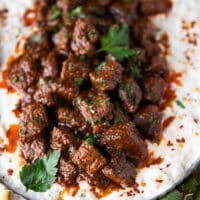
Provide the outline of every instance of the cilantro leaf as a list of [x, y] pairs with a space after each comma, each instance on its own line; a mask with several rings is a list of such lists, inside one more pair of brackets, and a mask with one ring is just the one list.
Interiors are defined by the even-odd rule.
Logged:
[[112, 26], [108, 31], [106, 34], [101, 37], [101, 48], [97, 51], [98, 53], [101, 52], [105, 51], [111, 54], [119, 60], [122, 61], [126, 58], [135, 54], [133, 50], [128, 47], [129, 43], [129, 29], [127, 24], [125, 23], [124, 22], [121, 26], [117, 25], [117, 24]]
[[60, 151], [58, 150], [54, 151], [53, 151], [44, 156], [43, 158], [35, 160], [31, 165], [25, 165], [22, 169], [19, 174], [20, 176], [20, 178], [23, 184], [26, 188], [27, 190], [29, 189], [38, 192], [44, 192], [48, 190], [54, 182], [56, 178], [55, 176], [57, 172], [57, 170], [56, 166], [58, 163], [58, 162], [60, 155]]

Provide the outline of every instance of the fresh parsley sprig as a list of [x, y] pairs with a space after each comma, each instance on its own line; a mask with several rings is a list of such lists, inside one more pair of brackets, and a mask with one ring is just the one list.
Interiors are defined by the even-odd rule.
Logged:
[[57, 167], [56, 167], [58, 163], [60, 156], [60, 151], [58, 150], [54, 150], [56, 151], [53, 151], [44, 156], [43, 158], [35, 160], [31, 165], [27, 165], [23, 166], [23, 167], [19, 174], [20, 176], [21, 181], [28, 191], [28, 189], [38, 192], [44, 192], [48, 190], [51, 187], [55, 180], [56, 179]]
[[135, 53], [135, 51], [134, 50], [129, 48], [129, 28], [127, 24], [125, 23], [124, 22], [121, 26], [117, 24], [116, 24], [111, 27], [110, 28], [106, 34], [102, 36], [100, 40], [101, 44], [101, 48], [96, 52], [105, 52], [109, 53], [115, 57], [120, 61], [123, 61], [124, 59], [134, 55]]

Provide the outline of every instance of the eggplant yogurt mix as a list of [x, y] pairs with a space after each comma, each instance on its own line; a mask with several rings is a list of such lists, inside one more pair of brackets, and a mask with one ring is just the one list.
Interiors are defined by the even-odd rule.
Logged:
[[149, 157], [145, 139], [155, 142], [159, 142], [162, 130], [162, 116], [159, 109], [166, 87], [166, 79], [170, 73], [168, 67], [155, 38], [155, 29], [150, 20], [150, 16], [169, 11], [171, 3], [165, 0], [98, 0], [94, 1], [80, 0], [44, 0], [38, 1], [35, 23], [37, 30], [27, 40], [24, 46], [24, 53], [12, 61], [8, 77], [9, 84], [21, 94], [22, 98], [20, 104], [22, 111], [20, 119], [20, 150], [26, 162], [31, 164], [28, 169], [26, 165], [19, 174], [24, 185], [29, 189], [37, 191], [46, 191], [55, 180], [55, 177], [46, 177], [50, 184], [37, 186], [27, 181], [26, 176], [29, 169], [36, 170], [42, 161], [54, 158], [52, 172], [56, 177], [56, 181], [65, 186], [71, 186], [85, 179], [90, 185], [105, 189], [110, 184], [125, 187], [132, 185], [136, 174], [136, 168], [145, 166]]

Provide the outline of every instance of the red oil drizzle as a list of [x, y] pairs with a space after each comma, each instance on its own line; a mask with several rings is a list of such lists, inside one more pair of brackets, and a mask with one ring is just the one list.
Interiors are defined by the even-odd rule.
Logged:
[[183, 84], [180, 79], [180, 78], [182, 75], [182, 73], [172, 73], [172, 75], [166, 80], [168, 84], [167, 85], [166, 92], [165, 90], [164, 98], [163, 102], [159, 105], [159, 110], [162, 111], [167, 107], [172, 107], [172, 104], [173, 102], [176, 98], [176, 93], [174, 89], [172, 88], [172, 84], [175, 84], [179, 86], [183, 86]]
[[168, 118], [164, 120], [163, 125], [163, 130], [164, 130], [174, 121], [175, 117], [173, 116], [172, 116], [168, 117]]
[[33, 24], [35, 21], [36, 13], [38, 12], [39, 6], [39, 2], [40, 1], [36, 2], [33, 9], [28, 9], [25, 13], [23, 17], [24, 21], [24, 24], [27, 26], [33, 25]]
[[5, 150], [10, 153], [14, 153], [15, 152], [17, 147], [17, 143], [19, 139], [18, 128], [19, 130], [19, 125], [13, 124], [11, 125], [10, 126], [10, 127], [6, 134], [9, 142], [9, 144], [5, 145]]
[[17, 91], [16, 90], [12, 88], [12, 87], [8, 85], [8, 76], [11, 66], [12, 61], [16, 60], [15, 59], [15, 57], [16, 56], [12, 55], [8, 58], [7, 64], [7, 68], [6, 69], [2, 71], [2, 80], [0, 82], [0, 88], [5, 89], [7, 89], [9, 93], [13, 93]]

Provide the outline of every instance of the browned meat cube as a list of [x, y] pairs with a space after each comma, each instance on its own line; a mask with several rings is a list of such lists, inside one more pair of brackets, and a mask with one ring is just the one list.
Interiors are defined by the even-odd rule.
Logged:
[[147, 40], [154, 41], [155, 39], [155, 32], [156, 32], [155, 28], [150, 20], [146, 18], [142, 18], [142, 19], [136, 21], [134, 24], [132, 33], [134, 37], [135, 42], [139, 43], [143, 42]]
[[51, 86], [54, 92], [55, 92], [60, 96], [61, 96], [66, 99], [66, 100], [71, 101], [76, 97], [77, 97], [79, 92], [79, 88], [78, 85], [77, 85], [73, 82], [69, 81], [65, 82], [58, 81], [53, 83], [52, 82]]
[[154, 56], [152, 59], [151, 63], [149, 68], [147, 68], [147, 72], [151, 74], [158, 74], [163, 77], [165, 78], [166, 77], [169, 75], [169, 69], [166, 61], [163, 57], [159, 56]]
[[103, 91], [107, 91], [112, 90], [116, 87], [116, 85], [120, 83], [122, 76], [123, 68], [121, 64], [114, 59], [108, 59], [105, 63], [101, 63], [93, 72], [91, 72], [89, 76], [93, 86], [98, 89]]
[[71, 163], [66, 160], [66, 159], [62, 157], [59, 162], [58, 175], [58, 183], [63, 184], [61, 185], [67, 186], [72, 184], [75, 183], [76, 178], [78, 174], [78, 170], [76, 166]]
[[85, 54], [90, 55], [95, 53], [95, 45], [97, 41], [99, 38], [99, 33], [95, 26], [88, 20], [79, 18], [76, 22], [75, 25], [75, 27], [73, 33], [71, 44], [71, 48], [75, 53], [77, 55]]
[[128, 115], [119, 104], [120, 103], [116, 103], [113, 110], [114, 114], [114, 123], [122, 123], [130, 121], [130, 117]]
[[88, 125], [84, 119], [83, 118], [81, 114], [74, 109], [73, 110], [66, 107], [59, 107], [57, 111], [57, 115], [58, 123], [62, 125], [68, 126], [69, 128], [78, 129], [80, 131], [89, 131], [89, 129]]
[[20, 141], [20, 143], [19, 143], [22, 154], [25, 160], [30, 163], [35, 160], [35, 159], [40, 158], [44, 155], [46, 154], [47, 150], [46, 144], [46, 140], [45, 140], [41, 138], [37, 139], [35, 139], [31, 142], [26, 142]]
[[147, 16], [153, 15], [161, 13], [166, 12], [171, 8], [171, 2], [168, 0], [162, 0], [164, 1], [156, 0], [141, 0], [139, 5], [139, 9], [142, 15]]
[[165, 93], [166, 85], [166, 83], [162, 78], [158, 77], [148, 77], [143, 79], [144, 98], [150, 102], [153, 103], [159, 103], [162, 99]]
[[61, 74], [61, 79], [66, 81], [70, 80], [78, 85], [82, 85], [85, 81], [87, 81], [89, 73], [88, 62], [85, 60], [81, 60], [79, 56], [76, 56], [71, 54], [67, 57], [69, 58], [63, 63]]
[[65, 127], [66, 128], [62, 127], [54, 127], [51, 133], [51, 148], [54, 149], [59, 149], [63, 150], [67, 149], [72, 146], [73, 146], [75, 142], [75, 138], [73, 134], [70, 129]]
[[[148, 62], [152, 60], [153, 56], [154, 57], [158, 58], [159, 54], [160, 56], [161, 50], [160, 48], [155, 42], [154, 40], [153, 42], [149, 40], [143, 40], [142, 42], [141, 40], [142, 46], [144, 49], [146, 60], [148, 60]], [[146, 70], [148, 71], [148, 67]], [[150, 65], [149, 63], [148, 65]]]
[[94, 186], [102, 189], [106, 189], [108, 186], [110, 182], [104, 175], [101, 171], [99, 172], [98, 172], [94, 174], [90, 174], [82, 172], [81, 171], [80, 176], [81, 180], [84, 180], [92, 186]]
[[95, 173], [99, 171], [106, 163], [106, 159], [96, 150], [94, 146], [90, 145], [85, 141], [84, 141], [77, 151], [74, 154], [72, 158], [73, 162], [79, 166], [79, 168], [83, 169], [84, 170], [88, 173]]
[[52, 40], [57, 50], [68, 50], [70, 45], [70, 39], [72, 34], [71, 33], [66, 27], [62, 27], [60, 30], [53, 35]]
[[112, 119], [113, 115], [112, 116], [113, 107], [112, 102], [111, 104], [110, 99], [108, 95], [102, 92], [91, 91], [84, 97], [78, 97], [76, 100], [76, 105], [78, 108], [83, 117], [84, 117], [85, 121], [89, 122], [92, 126], [96, 122], [103, 119], [109, 120]]
[[53, 91], [53, 89], [51, 85], [52, 83], [52, 81], [48, 79], [40, 78], [37, 85], [37, 88], [34, 93], [33, 97], [36, 102], [49, 106], [54, 106], [57, 102], [57, 95], [55, 91]]
[[148, 157], [148, 153], [145, 141], [141, 138], [137, 130], [132, 122], [127, 122], [123, 124], [121, 123], [120, 123], [112, 125], [109, 130], [104, 133], [102, 138], [104, 142], [107, 146], [107, 148], [116, 151], [121, 151], [121, 150], [125, 151], [128, 155], [128, 156], [134, 160], [134, 164], [138, 166], [139, 165], [144, 164]]
[[113, 1], [111, 0], [97, 0], [98, 3], [102, 6], [107, 6]]
[[30, 54], [32, 58], [36, 60], [42, 58], [44, 56], [46, 56], [50, 47], [49, 42], [49, 35], [44, 32], [36, 32], [29, 38], [25, 44], [25, 50], [29, 56]]
[[42, 60], [43, 72], [43, 76], [49, 78], [53, 78], [57, 77], [59, 72], [58, 69], [58, 64], [56, 56], [56, 53], [55, 52], [51, 52]]
[[114, 2], [110, 7], [110, 12], [111, 12], [115, 19], [118, 23], [127, 23], [128, 25], [132, 25], [137, 17], [137, 8], [138, 0], [133, 0], [135, 1], [129, 1], [125, 2], [115, 1]]
[[119, 96], [121, 100], [126, 111], [131, 112], [129, 113], [134, 113], [137, 109], [141, 100], [142, 100], [142, 92], [139, 86], [133, 79], [128, 77], [124, 77], [124, 80], [120, 83], [119, 88]]
[[26, 90], [26, 89], [34, 84], [37, 79], [38, 73], [37, 74], [37, 69], [32, 59], [32, 58], [27, 55], [23, 55], [19, 57], [11, 63], [11, 67], [8, 76], [9, 84], [16, 89], [22, 92]]
[[78, 6], [86, 0], [72, 0], [74, 1], [70, 0], [58, 0], [57, 3], [58, 8], [62, 9], [64, 12], [68, 12], [73, 8], [77, 6]]
[[162, 128], [162, 126], [161, 122], [162, 114], [158, 111], [158, 107], [153, 105], [149, 105], [144, 108], [137, 113], [134, 118], [134, 121], [136, 125], [148, 139], [155, 141], [153, 142], [157, 142], [160, 140], [160, 136]]
[[134, 179], [136, 175], [136, 172], [135, 167], [133, 163], [127, 160], [124, 154], [116, 154], [116, 155], [112, 157], [111, 162], [102, 169], [102, 171], [106, 177], [113, 181], [114, 182], [121, 185], [122, 186], [129, 186], [133, 185]]
[[41, 137], [44, 133], [44, 132], [48, 125], [48, 118], [47, 114], [46, 109], [42, 104], [34, 103], [36, 104], [31, 104], [23, 108], [23, 111], [20, 118], [20, 128], [19, 132], [20, 134], [20, 138], [24, 141], [31, 141], [35, 139], [36, 138]]

